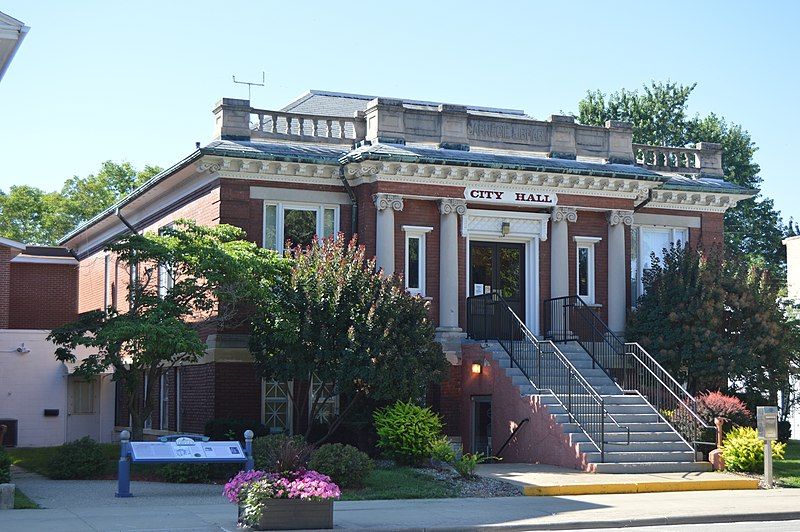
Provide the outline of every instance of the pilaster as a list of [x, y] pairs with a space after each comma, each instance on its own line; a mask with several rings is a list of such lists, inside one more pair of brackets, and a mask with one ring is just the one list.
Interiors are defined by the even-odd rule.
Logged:
[[378, 193], [372, 196], [377, 211], [376, 230], [376, 267], [383, 272], [386, 276], [394, 275], [395, 255], [395, 245], [394, 234], [395, 228], [394, 215], [394, 211], [401, 211], [404, 206], [402, 196], [395, 194]]
[[624, 334], [626, 318], [627, 292], [625, 236], [625, 226], [631, 226], [634, 220], [633, 211], [623, 210], [612, 210], [607, 212], [608, 229], [608, 326], [611, 331], [618, 334]]

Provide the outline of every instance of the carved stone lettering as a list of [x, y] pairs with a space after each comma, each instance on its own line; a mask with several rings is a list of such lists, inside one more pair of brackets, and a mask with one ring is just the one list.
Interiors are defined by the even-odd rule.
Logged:
[[516, 124], [508, 122], [501, 122], [485, 120], [469, 120], [467, 130], [469, 138], [491, 141], [512, 142], [531, 144], [545, 144], [547, 137], [546, 127], [535, 126], [524, 124]]

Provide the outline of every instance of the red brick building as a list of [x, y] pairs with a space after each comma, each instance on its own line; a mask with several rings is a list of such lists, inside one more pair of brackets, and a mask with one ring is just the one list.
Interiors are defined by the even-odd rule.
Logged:
[[[532, 338], [551, 337], [556, 327], [552, 320], [553, 298], [577, 296], [612, 335], [623, 331], [627, 312], [642, 289], [642, 274], [649, 266], [651, 253], [678, 242], [707, 247], [722, 243], [724, 211], [754, 193], [723, 180], [721, 145], [700, 142], [694, 147], [667, 148], [633, 144], [630, 125], [608, 121], [603, 128], [580, 125], [567, 115], [537, 121], [521, 111], [312, 91], [278, 111], [254, 109], [244, 100], [223, 99], [214, 109], [216, 138], [155, 177], [119, 203], [70, 233], [61, 241], [79, 260], [77, 311], [123, 304], [129, 270], [104, 251], [104, 246], [128, 232], [126, 221], [138, 231], [156, 231], [178, 218], [192, 218], [204, 224], [226, 223], [242, 227], [251, 241], [281, 251], [285, 242], [306, 243], [315, 235], [356, 234], [384, 272], [402, 274], [408, 290], [427, 299], [438, 336], [452, 365], [452, 379], [443, 385], [434, 403], [444, 412], [450, 435], [461, 436], [466, 448], [485, 447], [485, 433], [477, 444], [463, 375], [462, 356], [472, 357], [479, 347], [468, 337], [468, 298], [499, 293]], [[246, 335], [209, 331], [207, 355], [199, 363], [169, 371], [161, 386], [161, 406], [151, 421], [154, 430], [201, 431], [206, 420], [218, 417], [257, 418], [279, 430], [293, 425], [284, 383], [263, 383], [253, 372]], [[496, 441], [506, 421], [492, 419]]]

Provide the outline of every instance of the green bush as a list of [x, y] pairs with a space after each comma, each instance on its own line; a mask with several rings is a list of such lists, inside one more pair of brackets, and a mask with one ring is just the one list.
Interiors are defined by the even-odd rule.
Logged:
[[[741, 472], [759, 472], [763, 470], [764, 454], [764, 442], [758, 438], [756, 429], [749, 427], [733, 427], [728, 433], [723, 443], [722, 452], [726, 470]], [[785, 451], [785, 444], [776, 441], [773, 445], [773, 458], [778, 459], [783, 459]]]
[[1, 446], [0, 448], [0, 484], [6, 483], [10, 483], [10, 474], [11, 458], [5, 451]]
[[89, 437], [85, 437], [58, 447], [48, 463], [47, 468], [47, 476], [54, 479], [87, 479], [99, 477], [105, 470], [106, 461], [101, 446]]
[[387, 456], [401, 463], [414, 465], [431, 456], [435, 442], [442, 437], [442, 422], [440, 417], [427, 407], [421, 407], [410, 402], [398, 402], [393, 405], [376, 411], [374, 415], [375, 426], [379, 439], [377, 444]]
[[442, 436], [433, 441], [431, 447], [431, 458], [440, 462], [451, 463], [456, 460], [456, 453], [448, 437], [446, 436]]
[[162, 467], [160, 471], [165, 482], [178, 483], [207, 483], [210, 479], [210, 471], [209, 464], [205, 463], [172, 463]]
[[352, 446], [337, 443], [323, 445], [312, 453], [308, 466], [310, 470], [314, 470], [329, 476], [335, 483], [344, 488], [363, 488], [364, 482], [373, 469], [373, 463], [369, 456]]
[[302, 436], [289, 436], [282, 434], [277, 434], [256, 438], [253, 442], [253, 455], [256, 469], [272, 472], [282, 472], [298, 470], [307, 466], [313, 447], [306, 443]]
[[474, 454], [466, 453], [452, 463], [453, 466], [460, 475], [464, 478], [471, 478], [474, 476], [474, 472], [478, 464], [485, 462], [488, 458], [482, 453]]
[[204, 429], [204, 435], [209, 436], [212, 441], [237, 441], [244, 442], [244, 433], [247, 429], [254, 431], [254, 437], [266, 436], [270, 433], [267, 428], [257, 420], [253, 420], [234, 418], [215, 418], [206, 422]]

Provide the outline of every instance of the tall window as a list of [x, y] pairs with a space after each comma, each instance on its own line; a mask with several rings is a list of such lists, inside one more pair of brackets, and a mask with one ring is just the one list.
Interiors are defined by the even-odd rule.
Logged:
[[576, 243], [576, 294], [589, 304], [595, 304], [595, 244], [602, 239], [598, 237], [581, 237], [577, 236], [573, 238]]
[[426, 243], [426, 234], [432, 230], [432, 227], [412, 226], [402, 226], [405, 236], [405, 269], [404, 267], [405, 287], [410, 293], [425, 296]]
[[657, 257], [663, 257], [664, 250], [669, 248], [671, 244], [686, 246], [688, 242], [689, 232], [688, 228], [648, 226], [633, 226], [631, 230], [631, 291], [633, 304], [644, 292], [643, 281], [644, 273], [651, 268], [653, 254]]
[[330, 384], [326, 384], [314, 377], [309, 388], [309, 415], [310, 417], [316, 395], [320, 394], [317, 410], [316, 420], [322, 423], [329, 424], [339, 413], [339, 396]]
[[159, 428], [162, 430], [168, 430], [169, 420], [169, 408], [168, 385], [167, 374], [162, 374], [160, 378], [159, 403]]
[[292, 382], [262, 381], [263, 397], [263, 411], [262, 422], [268, 428], [271, 433], [292, 433], [292, 408], [289, 390]]
[[339, 226], [339, 211], [338, 206], [332, 205], [282, 203], [264, 203], [264, 234], [263, 243], [264, 247], [283, 252], [287, 239], [293, 245], [299, 245], [306, 246], [311, 244], [315, 236], [325, 238], [335, 235]]
[[[158, 291], [159, 297], [164, 298], [174, 285], [174, 274], [172, 266], [169, 264], [159, 264], [158, 269]], [[159, 234], [162, 235], [166, 229], [170, 228], [173, 224], [169, 224], [164, 226], [159, 229]]]

